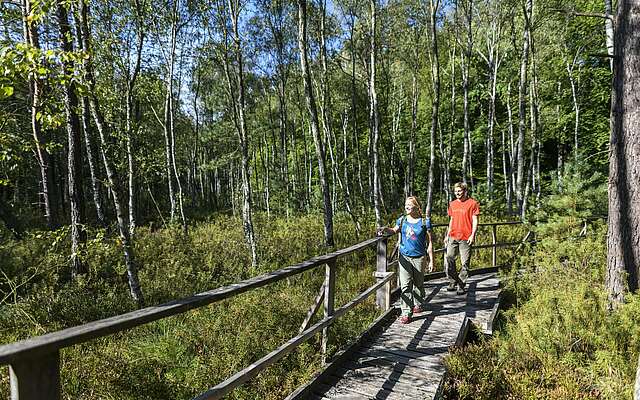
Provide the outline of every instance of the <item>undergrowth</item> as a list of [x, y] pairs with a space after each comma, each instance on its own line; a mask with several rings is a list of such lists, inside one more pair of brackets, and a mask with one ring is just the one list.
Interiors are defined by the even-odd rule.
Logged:
[[[324, 279], [324, 268], [316, 269], [212, 305], [62, 350], [61, 367], [63, 398], [84, 399], [189, 399], [222, 381], [278, 347], [296, 334]], [[124, 264], [117, 237], [103, 230], [89, 230], [89, 241], [81, 253], [89, 272], [71, 280], [68, 267], [69, 231], [64, 228], [53, 232], [30, 232], [23, 241], [4, 240], [0, 244], [0, 257], [3, 261], [0, 277], [0, 345], [128, 312], [136, 308], [129, 295]], [[322, 215], [298, 216], [290, 219], [256, 214], [255, 221], [261, 264], [253, 269], [239, 219], [225, 215], [211, 217], [190, 227], [186, 237], [178, 226], [159, 229], [140, 227], [136, 230], [135, 251], [142, 286], [147, 304], [152, 305], [188, 296], [298, 263], [329, 251], [323, 244]], [[320, 337], [317, 336], [231, 393], [230, 398], [280, 399], [308, 380], [321, 365]], [[374, 283], [375, 247], [338, 259], [335, 307], [342, 306]], [[375, 297], [371, 297], [330, 327], [329, 354], [342, 348], [362, 332], [380, 313], [375, 307]], [[373, 222], [363, 227], [362, 237], [357, 238], [349, 217], [340, 214], [335, 220], [334, 232], [337, 248], [343, 248], [372, 236]], [[525, 227], [498, 227], [498, 241], [513, 241], [522, 238]], [[491, 250], [476, 253], [472, 268], [491, 265]], [[0, 375], [0, 396], [9, 396], [8, 370]], [[477, 243], [491, 243], [491, 228], [481, 228]], [[445, 227], [434, 229], [435, 248], [440, 248]], [[436, 268], [442, 271], [442, 256], [435, 259]], [[391, 238], [389, 252], [396, 241]]]
[[[296, 334], [324, 279], [324, 268], [318, 268], [212, 305], [62, 350], [61, 367], [63, 398], [84, 399], [189, 399], [222, 381], [278, 347]], [[0, 257], [3, 261], [0, 288], [0, 343], [7, 343], [134, 310], [135, 306], [128, 293], [124, 265], [116, 237], [99, 230], [91, 232], [82, 256], [90, 271], [72, 281], [68, 273], [68, 229], [52, 232], [32, 232], [28, 238], [19, 242], [7, 240], [0, 243]], [[250, 254], [245, 245], [240, 221], [228, 216], [219, 216], [191, 227], [186, 237], [178, 226], [155, 230], [143, 227], [136, 231], [135, 249], [141, 282], [148, 305], [158, 304], [208, 290], [301, 262], [329, 251], [323, 244], [321, 215], [300, 216], [290, 220], [257, 215], [255, 223], [261, 250], [259, 267], [251, 268]], [[229, 398], [281, 399], [305, 381], [321, 366], [320, 337], [317, 336], [230, 394]], [[374, 283], [375, 248], [338, 260], [336, 307], [343, 305]], [[361, 333], [379, 315], [373, 297], [331, 326], [330, 349], [333, 353]], [[335, 223], [337, 249], [359, 242], [348, 219], [337, 217]], [[5, 366], [0, 378], [0, 396], [9, 397], [8, 371]]]
[[503, 276], [506, 296], [512, 307], [499, 315], [498, 329], [493, 338], [479, 340], [456, 351], [445, 360], [449, 374], [445, 386], [445, 399], [631, 399], [640, 348], [640, 295], [629, 295], [625, 304], [615, 311], [609, 311], [604, 284], [606, 261], [606, 225], [604, 220], [591, 220], [585, 229], [582, 218], [603, 212], [603, 185], [589, 185], [589, 180], [575, 180], [563, 195], [551, 196], [543, 206], [537, 217], [539, 224], [535, 228], [539, 238], [536, 247], [522, 255], [511, 272]]

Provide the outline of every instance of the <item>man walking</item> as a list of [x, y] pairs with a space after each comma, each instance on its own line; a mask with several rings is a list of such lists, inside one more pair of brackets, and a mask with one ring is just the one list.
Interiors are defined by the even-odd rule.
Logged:
[[[457, 294], [461, 295], [465, 293], [465, 288], [470, 261], [471, 249], [474, 242], [478, 226], [478, 219], [480, 211], [478, 202], [468, 196], [468, 189], [466, 183], [459, 182], [454, 185], [454, 192], [456, 199], [449, 204], [448, 213], [450, 220], [445, 238], [446, 244], [446, 263], [445, 270], [449, 283], [446, 291], [453, 291], [457, 289]], [[459, 274], [456, 269], [456, 253], [459, 253], [461, 261], [461, 269]]]

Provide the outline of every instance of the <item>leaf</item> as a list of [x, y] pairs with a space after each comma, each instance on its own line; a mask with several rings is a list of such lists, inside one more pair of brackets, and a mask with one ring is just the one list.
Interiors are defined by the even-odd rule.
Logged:
[[3, 98], [4, 97], [8, 97], [12, 96], [14, 92], [14, 88], [11, 86], [1, 86]]

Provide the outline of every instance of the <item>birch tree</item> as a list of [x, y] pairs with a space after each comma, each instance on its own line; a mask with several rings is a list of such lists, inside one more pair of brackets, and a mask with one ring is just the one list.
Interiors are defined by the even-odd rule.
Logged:
[[326, 246], [334, 246], [333, 229], [333, 211], [331, 203], [330, 191], [326, 176], [325, 157], [324, 145], [321, 141], [318, 114], [311, 80], [307, 49], [307, 5], [306, 0], [297, 0], [298, 8], [298, 44], [300, 56], [301, 70], [307, 108], [310, 120], [309, 124], [313, 139], [316, 153], [320, 183], [323, 196], [324, 216], [324, 235]]

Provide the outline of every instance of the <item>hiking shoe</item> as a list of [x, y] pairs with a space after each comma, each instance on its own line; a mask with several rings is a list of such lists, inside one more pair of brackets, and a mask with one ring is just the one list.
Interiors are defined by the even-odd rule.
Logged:
[[413, 314], [418, 314], [424, 312], [424, 309], [419, 305], [415, 305], [412, 310]]
[[450, 292], [455, 291], [456, 289], [456, 285], [451, 283], [447, 286], [446, 290]]
[[409, 324], [411, 321], [411, 317], [409, 316], [402, 316], [399, 318], [399, 322], [402, 324]]

